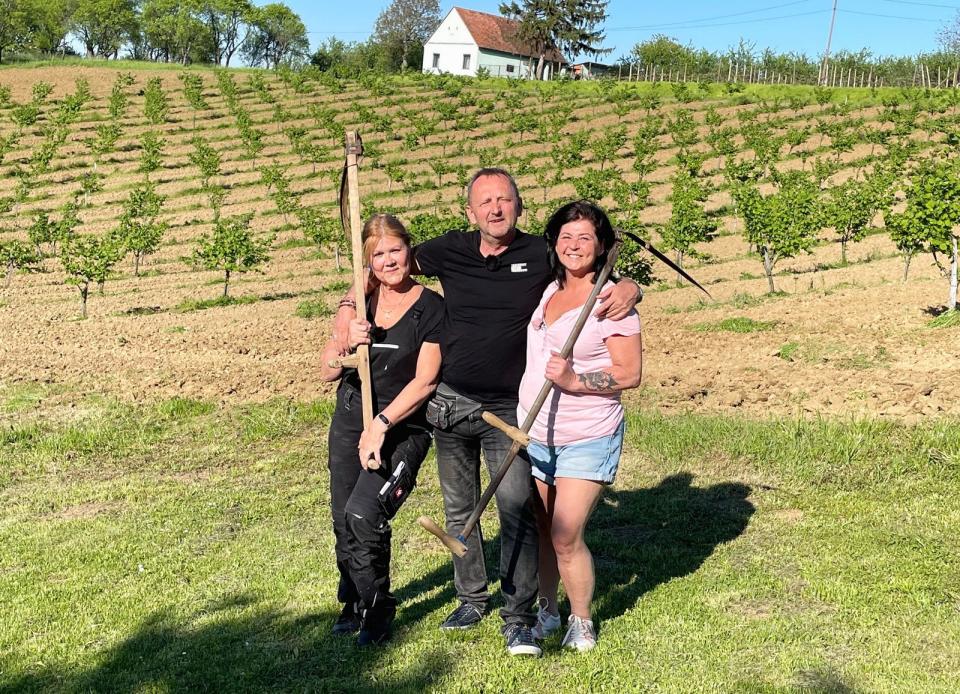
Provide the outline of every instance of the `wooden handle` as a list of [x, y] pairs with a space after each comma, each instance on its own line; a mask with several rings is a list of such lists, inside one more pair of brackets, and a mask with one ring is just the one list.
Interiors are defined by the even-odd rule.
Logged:
[[426, 530], [437, 537], [454, 555], [461, 557], [465, 556], [467, 549], [466, 545], [457, 538], [452, 537], [448, 534], [430, 518], [425, 516], [418, 517], [418, 523]]
[[484, 421], [495, 428], [501, 431], [514, 441], [518, 443], [525, 448], [529, 446], [530, 442], [530, 438], [527, 433], [514, 426], [509, 424], [491, 412], [484, 411], [481, 416]]
[[328, 361], [328, 366], [331, 368], [357, 368], [359, 364], [359, 358], [355, 353], [341, 357], [333, 358]]
[[[569, 357], [578, 338], [590, 314], [593, 310], [596, 299], [614, 267], [619, 249], [619, 238], [608, 253], [607, 261], [599, 273], [595, 283], [561, 351], [561, 356], [565, 359]], [[465, 523], [461, 536], [465, 538], [470, 536], [479, 521], [481, 515], [491, 500], [518, 453], [521, 446], [520, 442], [513, 438], [513, 443], [481, 497], [476, 507]], [[546, 379], [519, 430], [524, 433], [529, 431], [553, 387], [553, 381]]]
[[[362, 251], [362, 227], [358, 172], [358, 158], [360, 141], [356, 131], [348, 131], [345, 135], [345, 142], [348, 198], [350, 217], [353, 281], [358, 300], [356, 302], [357, 319], [366, 320], [366, 306], [362, 297], [365, 284]], [[373, 420], [373, 402], [368, 345], [360, 345], [356, 352], [358, 363], [357, 368], [361, 383], [362, 409], [364, 428]]]

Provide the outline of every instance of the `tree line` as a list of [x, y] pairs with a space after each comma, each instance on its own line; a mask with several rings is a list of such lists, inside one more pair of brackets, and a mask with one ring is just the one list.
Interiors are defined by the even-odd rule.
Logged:
[[[912, 56], [888, 56], [876, 55], [866, 48], [857, 51], [841, 50], [830, 55], [826, 67], [822, 56], [812, 56], [795, 52], [779, 52], [769, 47], [759, 51], [754, 43], [743, 40], [724, 51], [712, 51], [689, 44], [683, 45], [676, 39], [663, 34], [656, 34], [634, 46], [629, 54], [619, 58], [625, 77], [632, 68], [649, 77], [651, 69], [662, 80], [669, 74], [669, 81], [744, 81], [747, 74], [757, 76], [756, 81], [770, 81], [772, 75], [787, 83], [815, 84], [823, 83], [824, 70], [828, 69], [826, 84], [831, 85], [831, 76], [847, 76], [847, 86], [855, 86], [850, 75], [858, 75], [859, 82], [889, 86], [956, 86], [960, 81], [960, 22], [955, 27], [948, 26], [939, 34], [939, 49]], [[844, 82], [834, 80], [834, 86], [844, 86]]]
[[202, 63], [228, 66], [238, 54], [250, 65], [275, 68], [281, 65], [306, 61], [309, 51], [306, 28], [299, 16], [283, 3], [271, 3], [258, 7], [246, 0], [0, 0], [0, 59], [14, 52], [49, 56], [74, 54], [73, 40], [80, 46], [87, 57], [120, 58], [182, 63]]

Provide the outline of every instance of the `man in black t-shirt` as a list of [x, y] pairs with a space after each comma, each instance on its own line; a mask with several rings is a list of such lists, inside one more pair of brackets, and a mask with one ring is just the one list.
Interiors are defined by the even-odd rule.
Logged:
[[[526, 326], [551, 278], [544, 238], [526, 234], [515, 227], [523, 205], [513, 178], [505, 170], [489, 168], [476, 171], [467, 188], [467, 217], [479, 230], [471, 232], [449, 232], [414, 248], [414, 272], [439, 278], [446, 307], [440, 340], [442, 359], [441, 381], [459, 394], [472, 399], [510, 424], [517, 425], [518, 388], [525, 368]], [[530, 462], [518, 456], [496, 491], [496, 501], [501, 527], [500, 577], [504, 603], [501, 614], [507, 649], [512, 655], [539, 655], [541, 651], [529, 630], [536, 620], [532, 609], [537, 593], [538, 540], [531, 498]], [[480, 467], [481, 452], [493, 477], [512, 443], [503, 433], [482, 421], [478, 412], [446, 429], [435, 431], [438, 472], [444, 501], [447, 533], [457, 536], [479, 501], [481, 492]], [[455, 586], [461, 603], [440, 627], [449, 630], [470, 628], [480, 622], [489, 601], [480, 525], [467, 540], [468, 551], [464, 557], [454, 557]], [[614, 319], [631, 311], [640, 296], [637, 284], [626, 280], [607, 293], [600, 312]], [[350, 315], [337, 316], [338, 332], [343, 332]]]

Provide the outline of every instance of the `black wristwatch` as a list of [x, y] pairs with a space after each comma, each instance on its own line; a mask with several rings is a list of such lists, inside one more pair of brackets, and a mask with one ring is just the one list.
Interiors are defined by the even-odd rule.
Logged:
[[391, 428], [392, 424], [388, 418], [381, 412], [377, 414], [377, 418], [387, 427], [387, 429]]

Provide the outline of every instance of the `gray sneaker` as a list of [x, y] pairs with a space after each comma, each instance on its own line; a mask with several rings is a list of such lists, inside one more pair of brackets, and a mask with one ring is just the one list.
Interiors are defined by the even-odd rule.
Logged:
[[568, 630], [562, 642], [562, 647], [574, 649], [581, 652], [592, 650], [596, 645], [597, 637], [591, 620], [581, 618], [575, 615], [571, 614], [568, 620]]
[[530, 627], [524, 624], [509, 624], [504, 627], [503, 632], [508, 653], [515, 656], [520, 655], [524, 655], [536, 657], [540, 657], [543, 652], [532, 636]]
[[469, 603], [462, 602], [445, 620], [439, 628], [446, 631], [464, 630], [469, 629], [477, 625], [483, 619], [483, 612], [475, 606]]
[[561, 619], [559, 615], [548, 612], [546, 608], [547, 600], [541, 597], [538, 601], [537, 623], [532, 627], [531, 632], [535, 640], [544, 640], [561, 627]]

